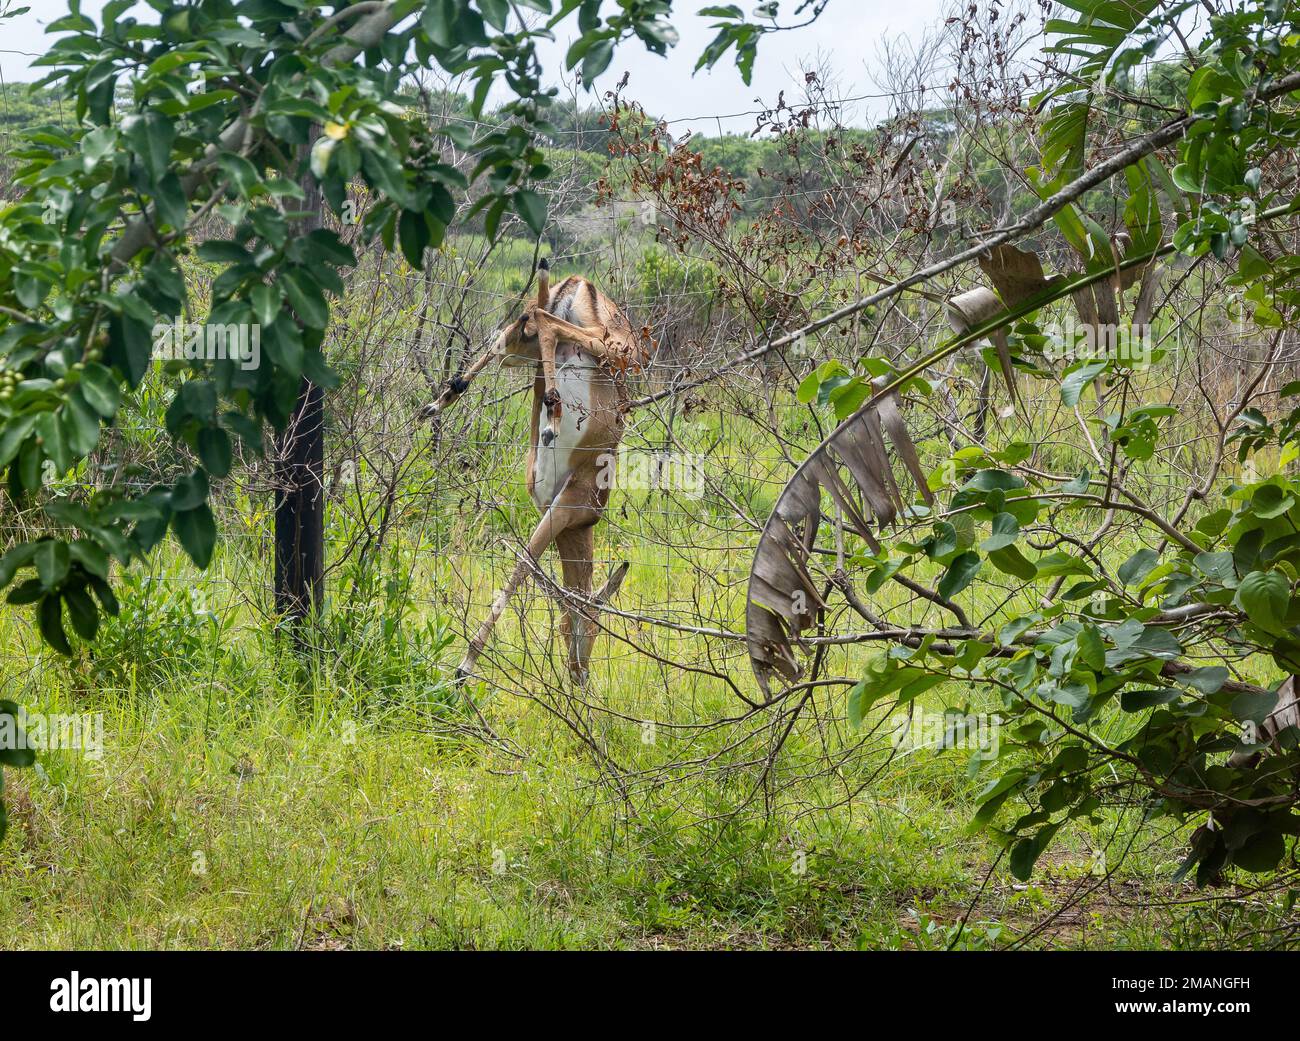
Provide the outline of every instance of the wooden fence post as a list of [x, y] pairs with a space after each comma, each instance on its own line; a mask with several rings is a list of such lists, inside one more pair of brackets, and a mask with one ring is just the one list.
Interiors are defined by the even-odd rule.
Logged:
[[[295, 622], [295, 637], [302, 646], [301, 621], [320, 608], [324, 589], [324, 520], [325, 498], [324, 465], [324, 406], [322, 390], [303, 376], [295, 409], [284, 433], [277, 437], [274, 472], [276, 490], [274, 596], [277, 613]], [[298, 221], [298, 233], [304, 235], [322, 226], [323, 197], [314, 178], [307, 172], [301, 180], [305, 195], [300, 208], [312, 214]], [[305, 170], [311, 142], [301, 150], [300, 161]]]

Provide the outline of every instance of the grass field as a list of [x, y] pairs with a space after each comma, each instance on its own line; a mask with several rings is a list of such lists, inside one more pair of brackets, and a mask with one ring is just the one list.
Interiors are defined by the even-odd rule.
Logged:
[[[461, 646], [447, 636], [456, 572], [440, 557], [393, 563], [389, 583], [409, 565], [409, 587], [350, 610], [340, 606], [323, 637], [331, 650], [303, 667], [262, 615], [267, 543], [251, 536], [230, 539], [207, 575], [197, 577], [169, 546], [150, 576], [130, 580], [121, 617], [72, 663], [41, 651], [17, 611], [2, 615], [6, 695], [44, 713], [104, 713], [103, 757], [47, 752], [38, 771], [6, 771], [11, 833], [0, 849], [0, 930], [32, 947], [424, 948], [975, 947], [1014, 944], [1093, 948], [1214, 945], [1286, 912], [1228, 888], [1219, 907], [1179, 906], [1193, 891], [1170, 883], [1182, 836], [1144, 837], [1108, 881], [1100, 850], [1125, 848], [1135, 815], [1064, 834], [1028, 886], [1012, 882], [987, 834], [967, 830], [980, 780], [967, 777], [964, 751], [918, 751], [898, 758], [859, 791], [875, 765], [851, 760], [838, 775], [799, 776], [826, 742], [846, 744], [838, 693], [800, 722], [776, 768], [777, 794], [766, 806], [751, 770], [655, 773], [656, 767], [725, 755], [728, 730], [673, 729], [736, 715], [740, 704], [718, 679], [675, 671], [606, 636], [588, 699], [605, 711], [510, 693], [556, 689], [564, 668], [559, 651], [517, 656], [524, 633], [549, 627], [553, 608], [535, 591], [496, 637], [495, 669], [504, 689], [471, 691], [495, 735], [487, 740], [464, 731], [476, 721], [444, 679]], [[738, 621], [741, 597], [720, 603], [712, 579], [745, 563], [744, 551], [699, 546], [696, 573], [667, 566], [656, 546], [641, 547], [620, 603], [631, 611], [704, 597]], [[627, 623], [619, 632], [671, 661], [699, 661], [707, 639]], [[504, 562], [487, 555], [461, 604], [483, 602]], [[629, 777], [627, 797], [600, 778], [588, 739]], [[931, 709], [965, 702], [967, 693], [939, 688], [926, 696]], [[583, 740], [554, 711], [565, 707], [591, 727]], [[731, 648], [727, 670], [748, 686], [744, 657]], [[630, 540], [615, 529], [605, 535], [611, 558]], [[978, 894], [978, 903], [959, 938], [952, 931]], [[644, 719], [660, 721], [647, 744]]]

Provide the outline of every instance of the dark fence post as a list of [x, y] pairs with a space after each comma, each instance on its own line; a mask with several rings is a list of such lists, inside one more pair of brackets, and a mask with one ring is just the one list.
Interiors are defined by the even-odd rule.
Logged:
[[[304, 377], [290, 422], [276, 444], [274, 477], [276, 490], [274, 591], [276, 612], [297, 623], [319, 609], [323, 598], [325, 485], [324, 480], [324, 411], [322, 390]], [[312, 175], [304, 173], [302, 185], [306, 195], [300, 207], [311, 214], [298, 222], [299, 233], [304, 235], [322, 226], [322, 196]], [[300, 154], [301, 166], [306, 169], [310, 143]]]
[[320, 607], [323, 591], [324, 557], [324, 468], [323, 391], [304, 377], [293, 417], [279, 441], [275, 473], [276, 495], [275, 532], [275, 605], [278, 613], [297, 622]]

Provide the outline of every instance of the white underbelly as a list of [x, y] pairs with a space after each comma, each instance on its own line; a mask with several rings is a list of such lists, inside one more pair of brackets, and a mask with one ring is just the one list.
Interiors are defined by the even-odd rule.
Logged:
[[533, 500], [541, 507], [547, 507], [560, 489], [560, 485], [574, 464], [574, 452], [590, 421], [591, 403], [591, 376], [596, 362], [584, 353], [575, 353], [572, 357], [557, 361], [556, 385], [562, 405], [558, 434], [549, 446], [543, 446], [541, 435], [550, 423], [544, 409], [539, 413]]

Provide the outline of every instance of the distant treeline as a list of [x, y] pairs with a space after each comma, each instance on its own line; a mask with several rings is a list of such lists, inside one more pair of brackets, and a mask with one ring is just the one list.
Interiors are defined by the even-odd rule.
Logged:
[[[769, 135], [756, 137], [737, 133], [718, 136], [693, 135], [689, 145], [701, 153], [704, 161], [753, 187], [761, 177], [779, 184], [785, 178], [805, 179], [809, 170], [786, 155], [779, 142]], [[584, 173], [599, 177], [608, 154], [609, 134], [598, 108], [580, 105], [569, 99], [555, 102], [550, 120], [557, 130], [552, 144], [557, 157], [579, 163]], [[33, 90], [23, 83], [8, 83], [0, 94], [0, 133], [11, 138], [20, 131], [42, 124], [70, 125], [75, 118], [74, 105], [56, 88]], [[460, 94], [439, 93], [424, 100], [437, 118], [491, 124], [497, 120], [491, 112], [475, 120], [470, 114], [468, 98]], [[851, 129], [838, 135], [840, 148], [849, 149], [856, 145], [871, 147], [874, 131]], [[572, 153], [584, 153], [592, 158], [576, 157]], [[559, 171], [565, 167], [563, 162], [554, 164]]]
[[[826, 193], [851, 189], [873, 163], [911, 150], [902, 139], [920, 133], [926, 145], [913, 151], [910, 159], [944, 154], [956, 129], [947, 112], [935, 109], [906, 130], [850, 128], [832, 130], [800, 129], [792, 143], [791, 135], [737, 133], [690, 136], [689, 147], [700, 154], [705, 168], [717, 167], [742, 184], [737, 193], [742, 217], [755, 217], [781, 202], [800, 214], [814, 227], [823, 223], [812, 202]], [[565, 99], [555, 101], [550, 114], [554, 132], [546, 151], [554, 173], [553, 212], [557, 218], [572, 217], [590, 208], [595, 199], [595, 183], [609, 174], [617, 186], [620, 171], [608, 163], [610, 134], [600, 109]], [[76, 107], [56, 88], [32, 90], [27, 84], [8, 83], [0, 96], [0, 198], [13, 195], [4, 189], [16, 161], [10, 155], [19, 131], [43, 124], [71, 125]], [[410, 99], [429, 111], [431, 122], [462, 121], [486, 127], [498, 122], [493, 112], [474, 119], [465, 95], [440, 91]], [[987, 154], [975, 153], [964, 163], [968, 184], [983, 191], [992, 209], [1009, 192], [1005, 174]], [[1160, 82], [1158, 93], [1175, 94], [1174, 83]], [[481, 218], [466, 225], [467, 230], [481, 230]], [[129, 104], [129, 94], [123, 93], [122, 104]], [[1167, 73], [1159, 79], [1177, 78]]]

